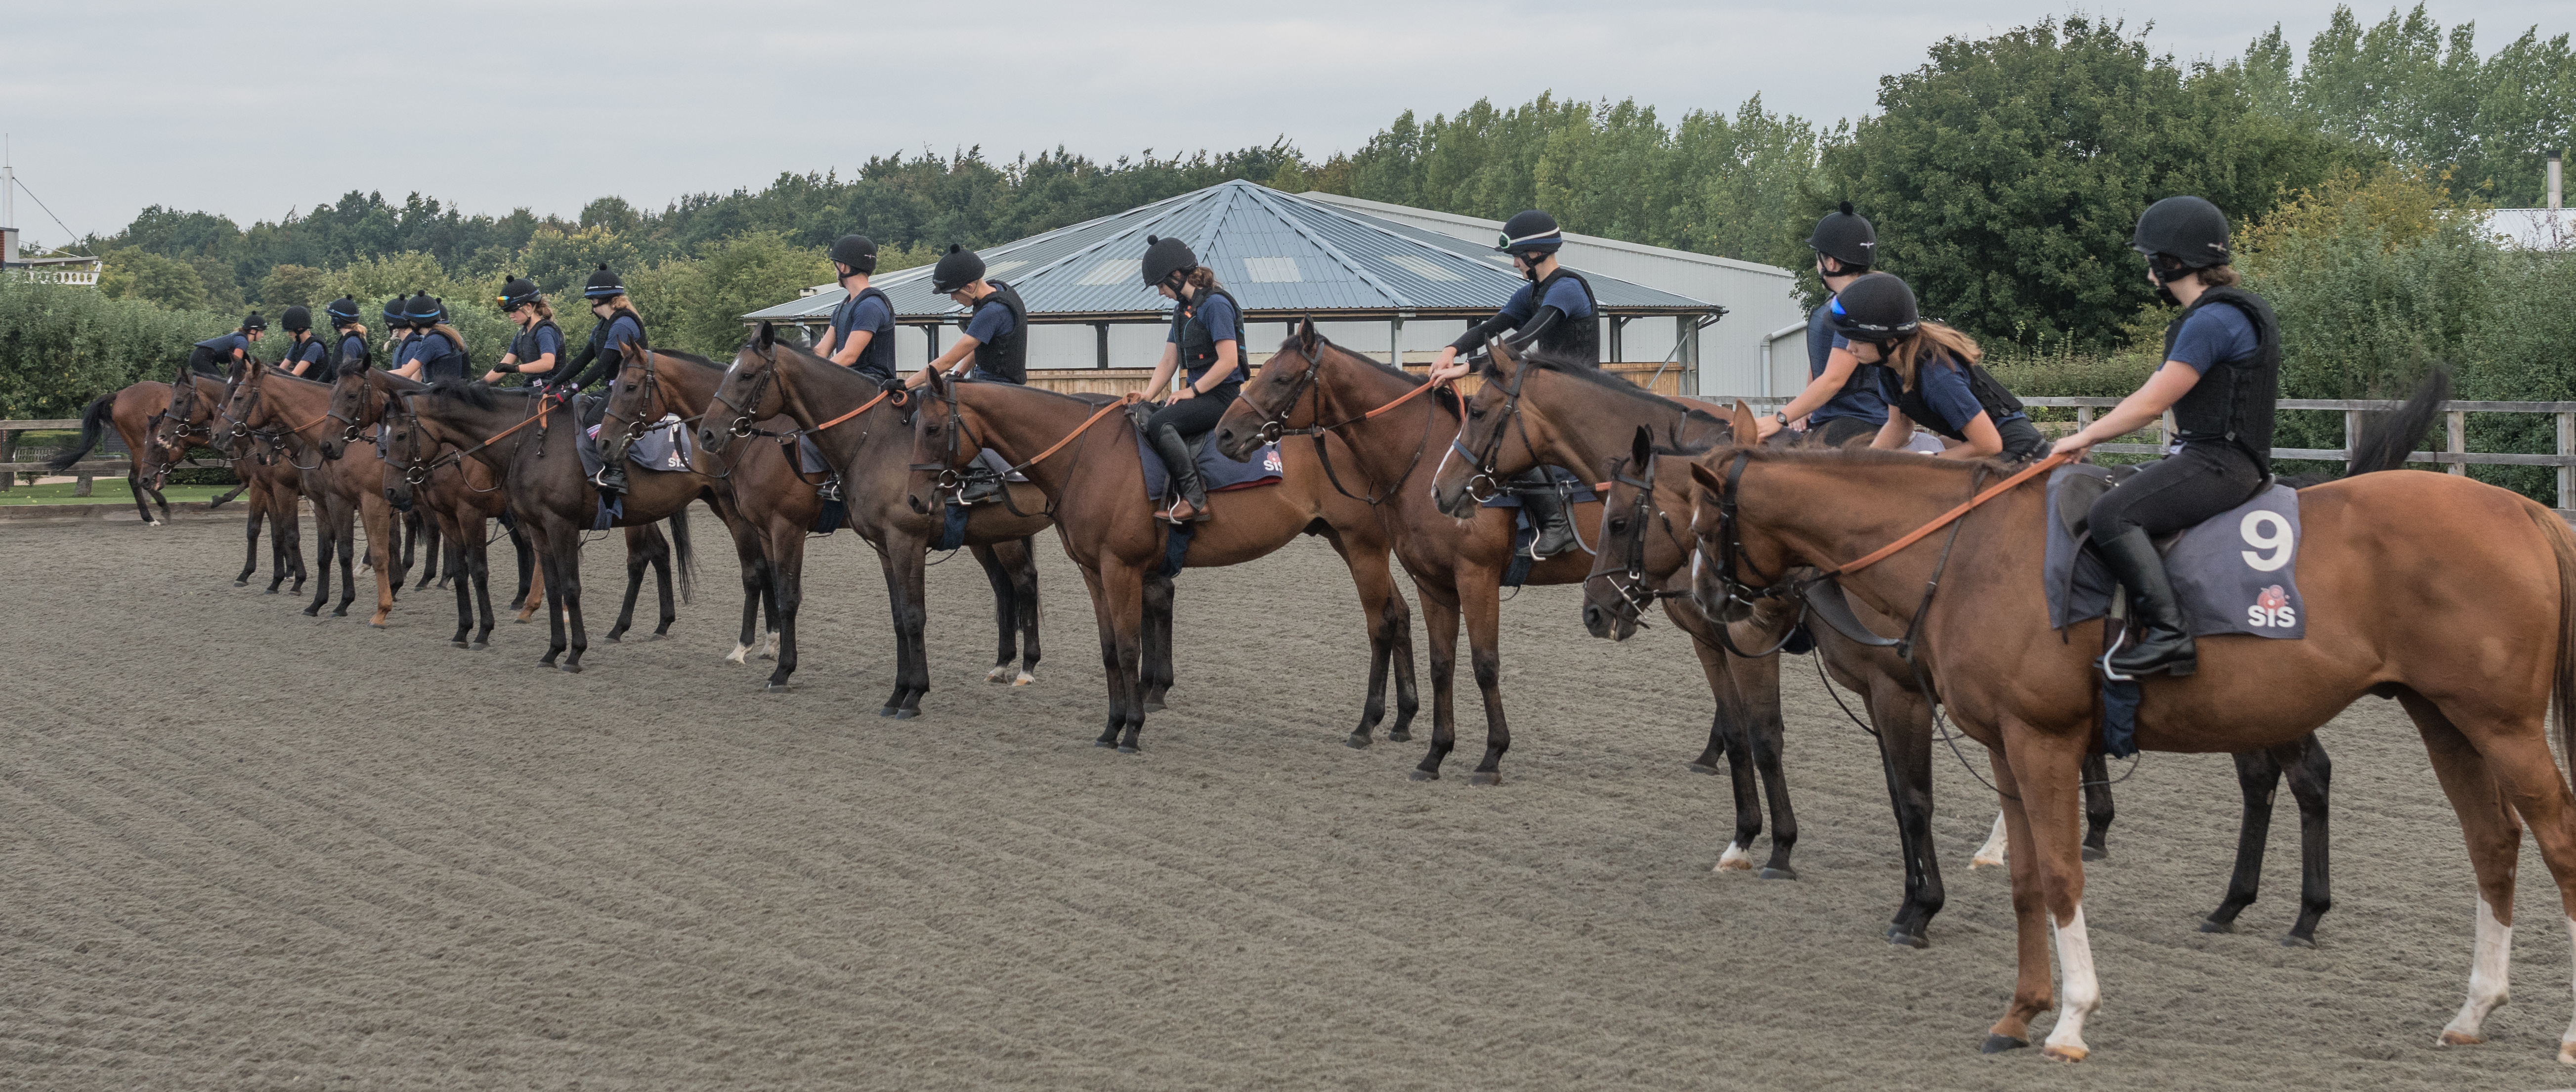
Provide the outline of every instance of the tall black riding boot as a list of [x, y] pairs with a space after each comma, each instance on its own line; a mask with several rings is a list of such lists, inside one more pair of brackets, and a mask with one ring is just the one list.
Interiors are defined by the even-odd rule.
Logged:
[[1518, 495], [1536, 531], [1530, 552], [1535, 560], [1542, 560], [1575, 547], [1577, 542], [1563, 497], [1556, 491], [1547, 472], [1542, 468], [1528, 471], [1513, 479], [1514, 484], [1522, 488]]
[[2105, 657], [2106, 673], [2117, 680], [2164, 672], [2183, 678], [2196, 672], [2196, 650], [2163, 564], [2146, 530], [2133, 527], [2115, 539], [2094, 544], [2118, 582], [2129, 591], [2127, 628], [2119, 646]]
[[1197, 468], [1194, 455], [1174, 426], [1167, 424], [1156, 430], [1151, 438], [1156, 452], [1164, 462], [1181, 500], [1192, 512], [1187, 518], [1193, 521], [1206, 521], [1209, 517], [1205, 484]]
[[602, 468], [592, 483], [603, 493], [624, 494], [628, 489], [626, 470], [626, 458], [630, 439], [621, 432], [600, 437]]

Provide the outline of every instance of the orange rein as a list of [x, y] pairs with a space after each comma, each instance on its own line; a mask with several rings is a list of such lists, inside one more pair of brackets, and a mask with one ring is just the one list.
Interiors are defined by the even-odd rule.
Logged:
[[1065, 447], [1095, 424], [1113, 412], [1141, 401], [1141, 395], [1136, 392], [1130, 392], [1123, 395], [1116, 401], [1104, 405], [1081, 425], [1044, 451], [1012, 468], [1015, 472], [1044, 460]]
[[1967, 501], [1885, 546], [1864, 556], [1823, 571], [1819, 576], [1828, 577], [1851, 573], [1875, 564], [1916, 543], [2003, 493], [2050, 469], [2074, 461], [2070, 453], [2054, 453], [1975, 495]]
[[881, 390], [878, 395], [854, 409], [821, 424], [808, 431], [819, 432], [837, 425], [864, 413], [893, 393], [891, 389]]

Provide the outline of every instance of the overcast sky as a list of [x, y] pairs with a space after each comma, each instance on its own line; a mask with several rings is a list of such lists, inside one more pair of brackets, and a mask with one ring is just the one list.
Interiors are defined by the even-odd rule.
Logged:
[[[434, 195], [474, 212], [570, 213], [602, 193], [656, 209], [682, 193], [758, 188], [782, 171], [852, 170], [872, 155], [981, 145], [995, 159], [1059, 145], [1092, 156], [1234, 148], [1284, 135], [1313, 157], [1356, 147], [1403, 109], [1445, 113], [1482, 97], [1514, 105], [1544, 90], [1584, 99], [1635, 97], [1673, 117], [1693, 107], [1730, 110], [1758, 91], [1771, 106], [1825, 121], [1870, 111], [1879, 74], [1911, 69], [1943, 35], [1982, 36], [2070, 9], [2036, 0], [1810, 3], [1473, 2], [1216, 4], [980, 0], [973, 3], [418, 3], [384, 7], [260, 2], [164, 4], [6, 0], [0, 112], [22, 180], [74, 234], [117, 231], [147, 204], [219, 212], [246, 226], [356, 189]], [[2150, 44], [2181, 57], [2229, 57], [2277, 21], [2300, 47], [2327, 22], [2333, 4], [2249, 0], [2085, 7], [2153, 30]], [[2575, 24], [2564, 0], [2444, 1], [2428, 9], [2444, 26], [2475, 19], [2486, 52], [2537, 22], [2548, 36]], [[63, 242], [64, 230], [22, 197], [16, 218], [30, 241]]]

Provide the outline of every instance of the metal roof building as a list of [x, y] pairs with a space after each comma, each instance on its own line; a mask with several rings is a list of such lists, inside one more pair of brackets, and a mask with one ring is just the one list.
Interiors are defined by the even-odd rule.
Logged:
[[[1476, 244], [1404, 223], [1237, 180], [980, 251], [990, 277], [1017, 288], [1032, 317], [1032, 368], [1147, 366], [1159, 356], [1172, 303], [1142, 284], [1139, 265], [1150, 235], [1184, 239], [1241, 304], [1255, 341], [1264, 337], [1257, 325], [1314, 317], [1338, 343], [1381, 354], [1393, 339], [1417, 354], [1454, 339], [1467, 321], [1487, 316], [1525, 282], [1489, 244]], [[1613, 358], [1626, 324], [1642, 317], [1675, 319], [1682, 367], [1689, 368], [1697, 330], [1726, 310], [1703, 300], [1577, 267], [1592, 285], [1605, 325], [1604, 349]], [[900, 352], [919, 360], [935, 353], [940, 326], [960, 318], [963, 310], [930, 288], [928, 267], [891, 272], [871, 280], [895, 305]], [[771, 321], [819, 332], [846, 293], [830, 284], [797, 299], [742, 316], [748, 322]], [[1652, 360], [1666, 356], [1662, 339], [1654, 338]]]

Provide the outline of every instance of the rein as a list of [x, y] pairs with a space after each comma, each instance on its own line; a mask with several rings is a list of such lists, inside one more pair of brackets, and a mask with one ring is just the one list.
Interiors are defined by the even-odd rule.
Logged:
[[[1329, 457], [1325, 435], [1348, 425], [1376, 418], [1434, 388], [1427, 381], [1379, 407], [1329, 425], [1318, 424], [1294, 429], [1285, 425], [1286, 414], [1293, 409], [1300, 397], [1309, 397], [1319, 420], [1321, 415], [1319, 372], [1322, 356], [1320, 349], [1308, 346], [1301, 337], [1298, 351], [1308, 366], [1278, 412], [1265, 411], [1245, 393], [1237, 397], [1266, 417], [1259, 434], [1265, 443], [1275, 443], [1287, 435], [1306, 435], [1313, 441], [1317, 457], [1334, 489], [1345, 497], [1376, 507], [1412, 476], [1427, 448], [1436, 414], [1426, 412], [1423, 437], [1403, 474], [1372, 496], [1362, 497], [1344, 488]], [[1458, 395], [1462, 423], [1464, 418], [1464, 398]]]
[[[947, 463], [922, 463], [909, 465], [915, 471], [934, 470], [939, 472], [935, 485], [940, 491], [960, 491], [967, 481], [967, 474], [957, 469], [965, 425], [957, 404], [956, 383], [948, 383], [941, 396], [949, 411], [950, 428], [948, 433], [949, 455]], [[1000, 472], [1000, 477], [1022, 472], [1061, 451], [1103, 419], [1141, 401], [1140, 393], [1128, 392], [1114, 401], [1104, 404], [1081, 424], [1035, 456], [1017, 463]], [[1021, 513], [1011, 502], [1006, 486], [1000, 495], [1005, 507], [1020, 516], [1042, 515], [1052, 520], [1055, 500], [1050, 496], [1048, 507], [1041, 513]]]

